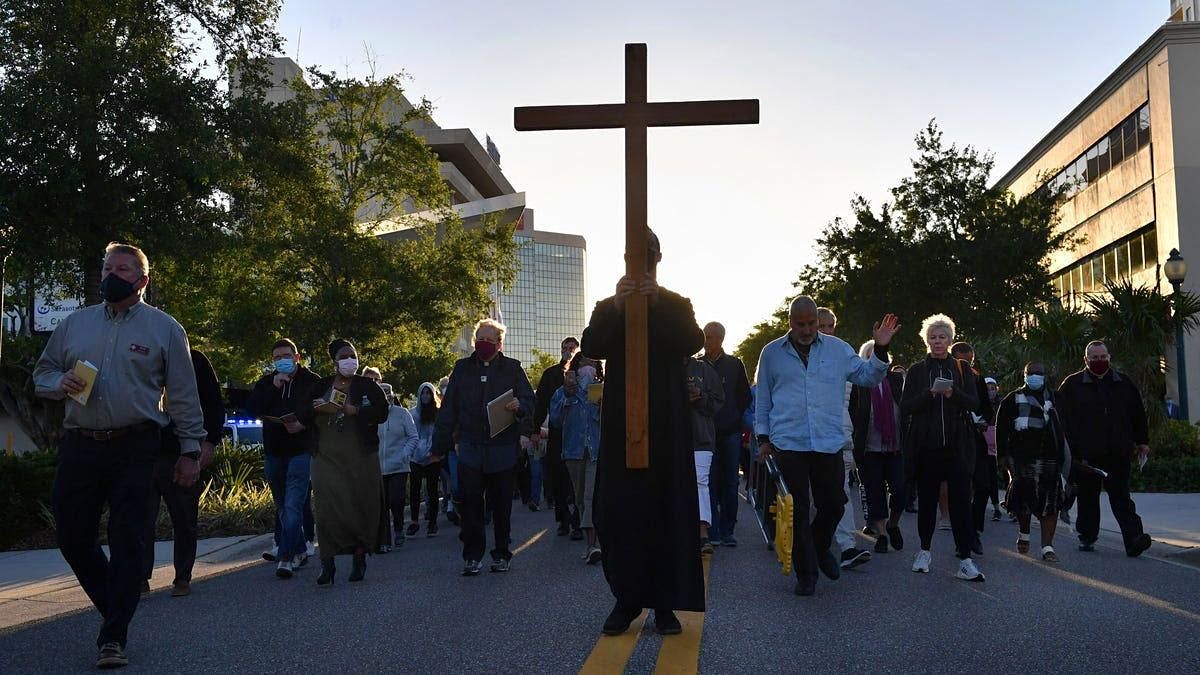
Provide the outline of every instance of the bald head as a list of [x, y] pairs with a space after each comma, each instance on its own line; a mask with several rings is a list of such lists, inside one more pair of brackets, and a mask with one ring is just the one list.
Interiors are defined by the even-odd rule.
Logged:
[[815, 340], [818, 330], [818, 308], [814, 300], [807, 296], [799, 296], [792, 301], [789, 311], [789, 326], [792, 339], [802, 345], [809, 345]]

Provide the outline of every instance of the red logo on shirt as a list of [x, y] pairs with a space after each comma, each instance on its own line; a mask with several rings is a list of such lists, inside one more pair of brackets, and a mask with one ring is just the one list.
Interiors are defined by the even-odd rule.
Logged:
[[150, 348], [146, 346], [140, 345], [135, 343], [131, 343], [128, 351], [133, 352], [143, 355], [150, 355]]

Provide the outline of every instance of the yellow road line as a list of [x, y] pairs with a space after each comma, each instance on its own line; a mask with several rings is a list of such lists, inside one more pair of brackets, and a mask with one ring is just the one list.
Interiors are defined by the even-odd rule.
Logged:
[[522, 552], [531, 546], [544, 536], [548, 531], [548, 529], [543, 529], [534, 535], [528, 540], [512, 552], [514, 556]]
[[601, 636], [588, 658], [579, 671], [581, 675], [609, 675], [613, 673], [622, 673], [635, 648], [649, 611], [644, 610], [632, 623], [627, 631], [617, 636]]
[[[684, 630], [680, 635], [664, 637], [654, 672], [658, 675], [677, 674], [696, 674], [698, 670], [698, 661], [705, 615], [703, 612], [675, 612]], [[706, 601], [711, 556], [704, 556], [703, 567]]]

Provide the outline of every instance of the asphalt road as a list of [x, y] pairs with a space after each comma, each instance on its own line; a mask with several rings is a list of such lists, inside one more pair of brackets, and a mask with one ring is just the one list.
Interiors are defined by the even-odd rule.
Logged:
[[[1058, 550], [1063, 561], [1055, 567], [1015, 554], [1015, 524], [989, 522], [981, 566], [988, 579], [982, 584], [957, 581], [949, 531], [936, 533], [933, 571], [927, 576], [909, 572], [916, 541], [915, 516], [905, 517], [906, 550], [882, 555], [834, 582], [821, 578], [814, 598], [792, 596], [792, 579], [782, 576], [747, 513], [743, 513], [737, 549], [719, 548], [710, 563], [709, 603], [697, 652], [700, 673], [893, 671], [898, 672], [1200, 672], [1200, 570], [1149, 558], [1128, 559], [1107, 532], [1097, 553], [1077, 553], [1072, 536], [1060, 531]], [[613, 643], [599, 640], [599, 628], [612, 603], [600, 569], [581, 562], [582, 543], [555, 536], [552, 514], [514, 508], [514, 545], [521, 548], [509, 573], [462, 578], [457, 528], [443, 522], [440, 537], [411, 539], [401, 550], [371, 558], [364, 583], [346, 583], [350, 559], [340, 557], [337, 583], [330, 589], [314, 586], [319, 565], [315, 560], [291, 581], [277, 580], [266, 562], [194, 584], [192, 596], [175, 600], [162, 591], [144, 597], [130, 632], [130, 672], [292, 672], [576, 673], [593, 652]], [[90, 671], [99, 616], [90, 610], [0, 635], [0, 673]], [[670, 646], [648, 628], [637, 637], [625, 671], [695, 670], [697, 657], [685, 641]]]

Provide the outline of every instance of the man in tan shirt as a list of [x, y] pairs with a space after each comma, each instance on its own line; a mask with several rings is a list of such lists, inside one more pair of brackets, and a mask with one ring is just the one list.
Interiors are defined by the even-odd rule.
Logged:
[[[206, 436], [186, 331], [171, 317], [141, 300], [149, 280], [149, 261], [137, 247], [113, 243], [105, 251], [100, 293], [104, 303], [75, 311], [55, 329], [33, 372], [38, 396], [67, 401], [64, 428], [59, 447], [59, 462], [52, 493], [52, 504], [60, 550], [104, 620], [96, 643], [100, 649], [97, 667], [119, 667], [129, 663], [124, 652], [128, 627], [140, 598], [145, 515], [162, 428], [172, 421], [181, 447], [174, 478], [184, 487], [194, 484], [199, 471], [200, 443]], [[86, 390], [86, 381], [74, 372], [78, 363], [90, 363], [96, 371], [93, 385], [84, 405], [72, 397]], [[109, 508], [108, 541], [112, 557], [106, 557], [98, 540], [99, 519], [106, 503]]]

